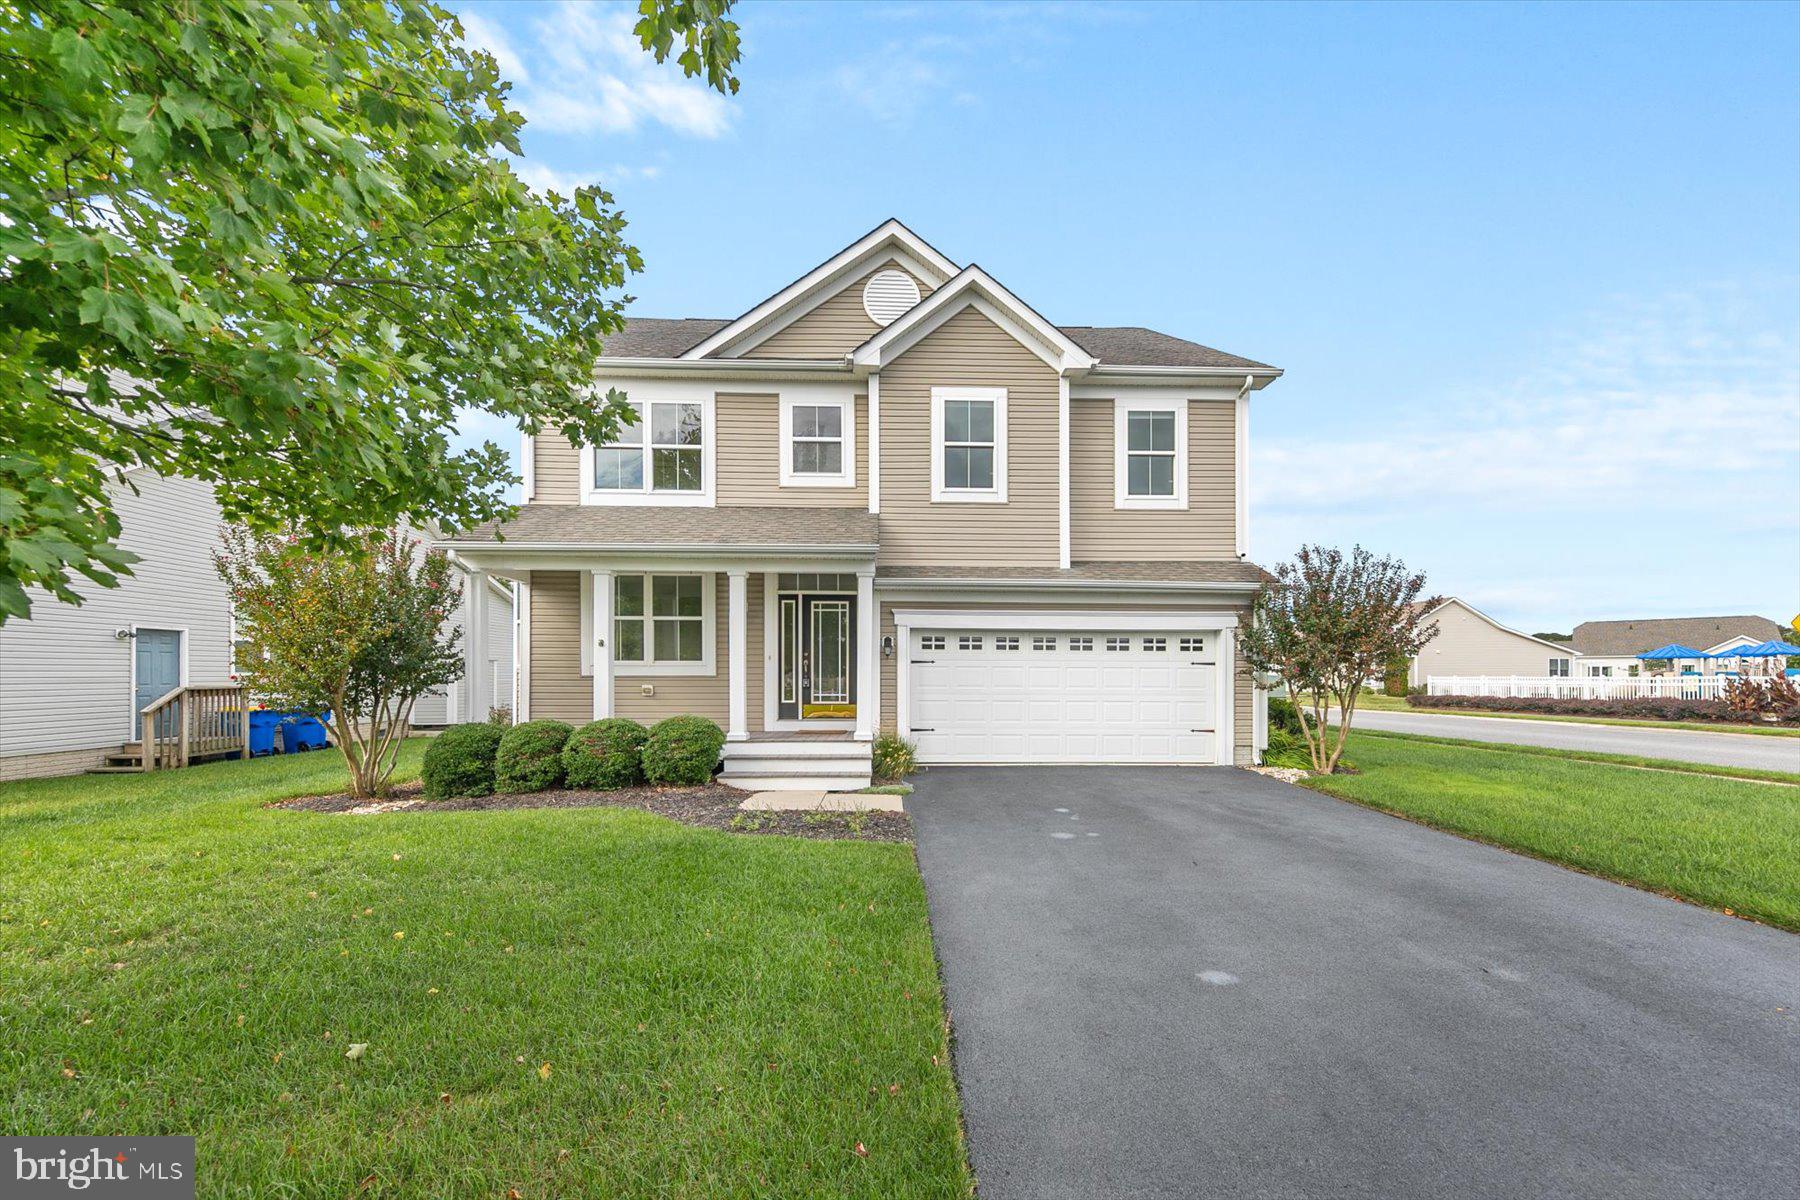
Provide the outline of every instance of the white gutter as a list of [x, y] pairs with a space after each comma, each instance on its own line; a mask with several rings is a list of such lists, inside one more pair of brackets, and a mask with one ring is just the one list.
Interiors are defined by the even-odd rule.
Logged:
[[769, 378], [817, 377], [838, 380], [852, 378], [853, 374], [842, 360], [744, 359], [711, 359], [695, 360], [629, 357], [608, 358], [597, 361], [594, 377], [601, 380], [612, 376], [690, 378]]
[[1182, 591], [1228, 593], [1254, 593], [1261, 585], [1249, 582], [1121, 580], [1037, 578], [1033, 579], [980, 577], [958, 578], [900, 576], [878, 576], [875, 581], [876, 590], [912, 590], [955, 591], [972, 589], [993, 590], [1033, 590], [1056, 589], [1120, 591]]
[[876, 544], [839, 544], [817, 545], [756, 543], [744, 544], [644, 543], [593, 543], [579, 542], [529, 543], [508, 540], [477, 543], [473, 542], [436, 543], [435, 547], [445, 549], [456, 562], [456, 551], [487, 553], [497, 551], [674, 555], [753, 554], [775, 555], [869, 557], [879, 551]]

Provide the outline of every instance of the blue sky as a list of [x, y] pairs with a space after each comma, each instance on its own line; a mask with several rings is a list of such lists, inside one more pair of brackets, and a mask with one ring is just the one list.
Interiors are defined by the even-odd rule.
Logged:
[[[740, 95], [724, 100], [635, 50], [628, 9], [598, 4], [459, 3], [471, 38], [495, 52], [528, 119], [522, 173], [539, 185], [603, 182], [618, 198], [646, 262], [632, 311], [651, 316], [733, 316], [891, 215], [959, 262], [976, 261], [1050, 318], [1063, 324], [1144, 324], [1287, 369], [1253, 404], [1253, 558], [1273, 563], [1303, 541], [1359, 542], [1426, 570], [1431, 584], [1529, 631], [1612, 617], [1756, 612], [1785, 621], [1800, 608], [1800, 5], [1108, 5], [751, 3], [737, 7], [745, 47]], [[475, 420], [467, 433], [517, 439]]]

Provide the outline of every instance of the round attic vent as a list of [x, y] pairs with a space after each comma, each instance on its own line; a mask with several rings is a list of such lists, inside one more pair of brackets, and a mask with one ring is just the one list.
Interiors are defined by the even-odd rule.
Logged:
[[920, 290], [914, 279], [900, 270], [884, 269], [872, 275], [865, 286], [862, 297], [864, 309], [868, 316], [879, 325], [886, 326], [920, 301]]

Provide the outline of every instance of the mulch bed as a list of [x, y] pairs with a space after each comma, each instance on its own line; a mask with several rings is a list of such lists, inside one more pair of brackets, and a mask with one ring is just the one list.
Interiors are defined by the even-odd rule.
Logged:
[[620, 807], [648, 811], [689, 826], [748, 834], [771, 834], [815, 839], [910, 843], [913, 839], [910, 818], [904, 813], [743, 812], [737, 807], [750, 793], [724, 785], [684, 788], [635, 787], [608, 791], [562, 790], [425, 801], [420, 783], [398, 785], [383, 801], [361, 801], [344, 794], [309, 796], [276, 802], [269, 807], [312, 812], [344, 814], [407, 813], [510, 809]]

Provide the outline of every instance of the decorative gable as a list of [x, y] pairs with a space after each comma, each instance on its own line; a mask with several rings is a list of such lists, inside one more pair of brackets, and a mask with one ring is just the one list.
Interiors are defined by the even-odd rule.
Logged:
[[[935, 290], [932, 280], [921, 278], [895, 258], [891, 258], [845, 284], [839, 291], [742, 350], [736, 357], [751, 358], [834, 359], [847, 355], [894, 320], [893, 305], [910, 297], [901, 313]], [[875, 313], [886, 315], [886, 320], [876, 320]]]

